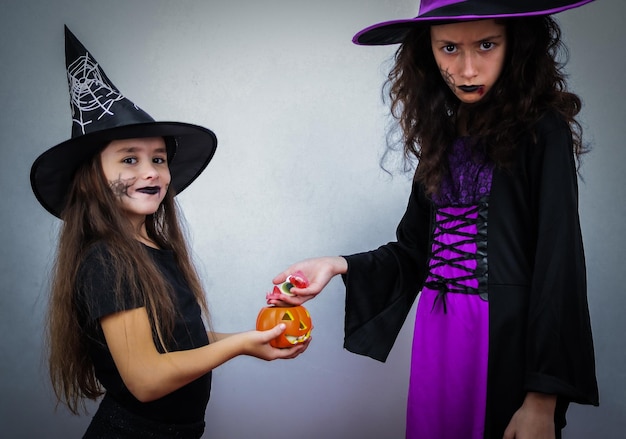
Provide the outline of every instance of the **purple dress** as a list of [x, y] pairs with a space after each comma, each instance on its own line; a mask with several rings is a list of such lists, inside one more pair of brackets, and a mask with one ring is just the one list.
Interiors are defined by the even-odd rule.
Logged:
[[520, 408], [528, 391], [557, 395], [554, 430], [561, 432], [569, 403], [598, 404], [593, 345], [587, 299], [584, 251], [578, 213], [577, 177], [570, 126], [557, 114], [546, 112], [516, 145], [512, 165], [506, 169], [492, 166], [462, 139], [451, 145], [449, 157], [450, 177], [443, 182], [438, 196], [430, 197], [421, 183], [414, 181], [406, 210], [396, 229], [396, 239], [370, 251], [345, 256], [349, 268], [342, 278], [346, 286], [345, 349], [385, 362], [420, 290], [415, 327], [407, 419], [407, 437], [426, 439], [466, 438], [500, 439], [515, 412]]
[[450, 177], [442, 182], [442, 190], [433, 200], [435, 208], [433, 237], [427, 277], [419, 299], [415, 324], [407, 414], [407, 438], [468, 439], [483, 439], [487, 390], [487, 376], [489, 328], [489, 313], [487, 295], [486, 214], [493, 170], [493, 166], [475, 151], [461, 138], [453, 146], [449, 156]]

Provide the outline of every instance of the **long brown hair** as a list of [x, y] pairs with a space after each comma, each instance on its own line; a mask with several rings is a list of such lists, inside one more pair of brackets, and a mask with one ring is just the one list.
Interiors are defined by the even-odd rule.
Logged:
[[[110, 257], [112, 272], [116, 273], [116, 289], [118, 297], [130, 293], [132, 301], [146, 307], [155, 338], [163, 351], [167, 351], [166, 344], [170, 337], [176, 312], [169, 285], [155, 265], [144, 246], [136, 240], [135, 231], [119, 206], [119, 202], [106, 182], [101, 166], [100, 155], [96, 154], [92, 159], [81, 166], [75, 175], [62, 216], [63, 222], [61, 227], [51, 286], [51, 294], [47, 317], [47, 333], [49, 368], [52, 385], [58, 400], [66, 405], [74, 414], [78, 413], [84, 398], [95, 399], [104, 392], [95, 376], [94, 368], [89, 355], [89, 336], [79, 323], [79, 312], [75, 298], [79, 268], [88, 250], [96, 243], [104, 244]], [[209, 318], [207, 302], [200, 281], [191, 259], [182, 227], [179, 221], [174, 196], [171, 187], [157, 211], [146, 217], [146, 228], [148, 235], [160, 248], [173, 250], [176, 261], [202, 309], [207, 323]], [[130, 286], [131, 291], [123, 292], [121, 287], [124, 283]]]
[[507, 49], [504, 67], [494, 87], [484, 99], [473, 105], [462, 104], [453, 94], [442, 78], [431, 50], [430, 26], [422, 25], [410, 31], [394, 56], [395, 63], [383, 88], [390, 99], [391, 114], [397, 120], [401, 140], [393, 140], [393, 131], [388, 138], [389, 151], [393, 150], [396, 142], [401, 144], [406, 161], [417, 159], [419, 163], [415, 177], [431, 194], [437, 192], [441, 179], [447, 170], [445, 159], [447, 149], [457, 136], [457, 117], [461, 112], [469, 119], [470, 134], [484, 149], [497, 166], [505, 167], [510, 166], [513, 152], [522, 139], [532, 133], [532, 128], [544, 113], [555, 110], [570, 125], [574, 143], [574, 152], [577, 156], [586, 151], [582, 143], [582, 128], [575, 118], [580, 110], [581, 102], [578, 96], [568, 91], [563, 67], [567, 60], [567, 49], [562, 42], [560, 27], [550, 16], [497, 20], [507, 28]]

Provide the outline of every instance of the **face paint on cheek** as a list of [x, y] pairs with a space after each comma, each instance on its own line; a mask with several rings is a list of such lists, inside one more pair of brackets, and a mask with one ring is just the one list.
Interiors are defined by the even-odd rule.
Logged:
[[454, 89], [455, 87], [455, 83], [452, 75], [446, 70], [443, 70], [440, 66], [440, 72], [444, 81], [448, 86], [449, 88]]
[[131, 187], [135, 180], [135, 178], [132, 178], [124, 180], [120, 178], [116, 179], [118, 180], [108, 182], [113, 193], [116, 197], [121, 198], [125, 196], [131, 198], [128, 194], [128, 189]]

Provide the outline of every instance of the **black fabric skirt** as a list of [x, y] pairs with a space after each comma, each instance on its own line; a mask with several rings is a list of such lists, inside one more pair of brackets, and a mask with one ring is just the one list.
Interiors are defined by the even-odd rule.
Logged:
[[82, 439], [196, 439], [201, 437], [204, 431], [205, 425], [204, 421], [191, 424], [166, 424], [135, 415], [119, 405], [114, 399], [105, 395], [87, 430]]

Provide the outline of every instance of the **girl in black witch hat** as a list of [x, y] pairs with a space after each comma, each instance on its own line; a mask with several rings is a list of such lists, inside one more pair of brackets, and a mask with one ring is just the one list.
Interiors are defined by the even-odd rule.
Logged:
[[576, 157], [583, 152], [582, 132], [575, 118], [581, 106], [580, 98], [567, 90], [560, 60], [560, 28], [550, 15], [591, 1], [554, 1], [422, 0], [418, 17], [373, 25], [355, 35], [356, 44], [400, 44], [387, 84], [392, 113], [398, 121], [405, 158], [418, 162], [408, 208], [398, 227], [397, 240], [370, 252], [342, 257], [317, 258], [297, 263], [273, 280], [282, 283], [287, 274], [300, 269], [310, 280], [309, 288], [292, 288], [295, 297], [270, 298], [270, 303], [301, 303], [317, 295], [333, 276], [342, 274], [346, 287], [345, 348], [384, 362], [418, 293], [407, 414], [407, 437], [424, 439], [559, 438], [569, 402], [598, 405], [593, 348], [586, 295], [585, 263], [578, 215]]
[[176, 122], [157, 122], [122, 95], [106, 76], [96, 61], [66, 27], [66, 52], [73, 121], [72, 138], [43, 153], [33, 164], [30, 177], [34, 193], [47, 210], [63, 220], [52, 284], [48, 320], [49, 364], [52, 384], [58, 398], [75, 413], [79, 412], [84, 398], [95, 399], [105, 394], [86, 434], [85, 438], [197, 438], [203, 434], [205, 409], [209, 399], [212, 369], [239, 355], [249, 355], [268, 360], [295, 357], [305, 349], [308, 343], [285, 349], [275, 349], [268, 343], [285, 329], [278, 326], [268, 331], [252, 331], [236, 334], [219, 334], [205, 330], [208, 310], [202, 287], [191, 260], [179, 222], [174, 196], [188, 186], [205, 168], [215, 152], [217, 138], [210, 130], [194, 125]]

